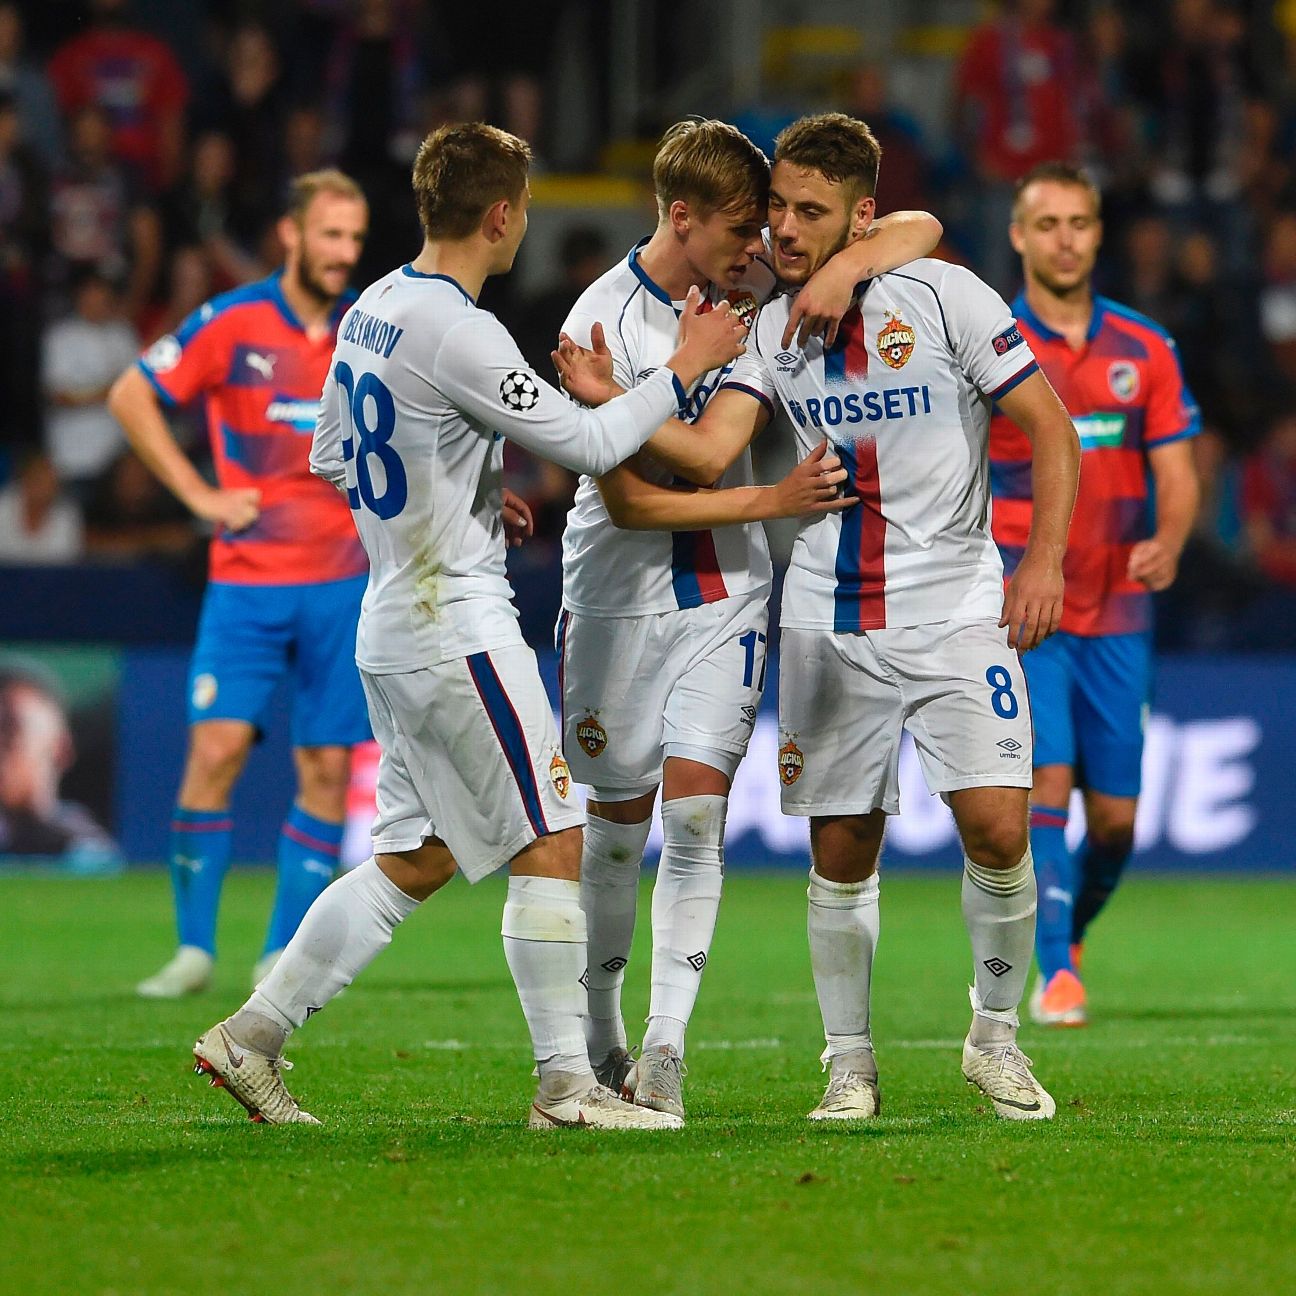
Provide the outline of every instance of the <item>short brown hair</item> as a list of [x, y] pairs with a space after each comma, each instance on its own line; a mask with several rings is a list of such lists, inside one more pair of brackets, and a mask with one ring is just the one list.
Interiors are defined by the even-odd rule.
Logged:
[[653, 164], [653, 179], [660, 219], [665, 219], [673, 201], [686, 201], [696, 205], [702, 215], [751, 203], [763, 207], [768, 200], [769, 164], [763, 152], [734, 126], [720, 120], [695, 118], [682, 121], [671, 127], [661, 139]]
[[413, 165], [412, 184], [421, 225], [428, 239], [462, 239], [473, 233], [487, 210], [498, 201], [519, 199], [526, 186], [532, 154], [527, 142], [507, 132], [478, 121], [442, 126], [428, 135], [420, 146]]
[[1015, 186], [1012, 213], [1013, 221], [1019, 221], [1023, 192], [1032, 184], [1039, 182], [1052, 183], [1081, 188], [1087, 191], [1093, 199], [1095, 214], [1101, 218], [1101, 192], [1092, 178], [1084, 169], [1062, 161], [1054, 160], [1039, 163], [1018, 179]]
[[856, 197], [875, 196], [882, 148], [865, 122], [842, 113], [825, 113], [801, 118], [783, 130], [775, 141], [775, 160], [817, 171], [832, 183], [846, 183]]
[[297, 176], [291, 181], [286, 214], [301, 223], [310, 204], [317, 195], [325, 193], [365, 202], [365, 196], [359, 184], [339, 169], [325, 168]]

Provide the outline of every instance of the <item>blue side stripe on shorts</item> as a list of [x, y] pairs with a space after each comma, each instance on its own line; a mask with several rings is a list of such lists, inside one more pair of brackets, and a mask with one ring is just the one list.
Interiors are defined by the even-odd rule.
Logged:
[[528, 819], [537, 836], [545, 836], [549, 832], [522, 725], [488, 654], [484, 652], [467, 656], [468, 669], [486, 710], [519, 790]]

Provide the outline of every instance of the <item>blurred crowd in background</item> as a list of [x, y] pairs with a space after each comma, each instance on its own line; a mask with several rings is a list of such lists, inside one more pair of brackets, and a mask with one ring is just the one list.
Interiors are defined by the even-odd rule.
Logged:
[[[0, 0], [0, 563], [166, 560], [198, 564], [202, 534], [128, 450], [104, 403], [109, 384], [137, 353], [213, 294], [267, 274], [280, 259], [273, 229], [290, 176], [335, 162], [366, 188], [373, 223], [357, 286], [410, 258], [420, 245], [407, 171], [422, 134], [444, 122], [484, 116], [531, 140], [541, 169], [573, 162], [558, 135], [557, 43], [576, 31], [584, 45], [593, 128], [576, 163], [587, 171], [642, 167], [666, 119], [637, 122], [638, 151], [597, 134], [618, 57], [606, 6], [590, 0], [541, 0], [497, 10], [428, 0], [133, 0]], [[1208, 429], [1195, 445], [1205, 490], [1202, 516], [1160, 620], [1165, 647], [1296, 648], [1296, 3], [1165, 0], [1136, 5], [1018, 0], [966, 7], [968, 22], [950, 59], [942, 130], [894, 99], [885, 60], [867, 60], [756, 103], [706, 101], [699, 109], [734, 120], [769, 152], [778, 129], [800, 113], [834, 106], [868, 120], [884, 147], [878, 211], [925, 207], [946, 224], [945, 256], [967, 263], [1008, 297], [1021, 279], [1006, 236], [1014, 178], [1042, 159], [1063, 158], [1086, 164], [1104, 191], [1105, 236], [1098, 289], [1149, 315], [1173, 333]], [[573, 221], [538, 296], [496, 280], [486, 296], [540, 371], [573, 297], [623, 252], [592, 223]], [[510, 451], [511, 485], [531, 499], [539, 527], [530, 566], [556, 571], [558, 538], [573, 486], [570, 475]], [[207, 436], [198, 410], [178, 415], [184, 443], [201, 459]], [[702, 7], [658, 4], [660, 14]]]

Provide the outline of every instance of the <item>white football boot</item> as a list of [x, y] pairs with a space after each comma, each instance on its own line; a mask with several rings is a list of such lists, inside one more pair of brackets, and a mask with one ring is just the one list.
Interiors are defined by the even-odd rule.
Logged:
[[676, 1130], [683, 1126], [683, 1120], [674, 1114], [637, 1106], [625, 1101], [597, 1082], [591, 1086], [583, 1083], [579, 1076], [551, 1073], [542, 1082], [529, 1114], [529, 1128], [534, 1129], [552, 1129], [566, 1127], [586, 1127], [596, 1129]]
[[998, 1118], [1012, 1120], [1048, 1120], [1054, 1117], [1056, 1108], [1055, 1101], [1031, 1073], [1032, 1062], [1011, 1038], [984, 1045], [973, 1044], [970, 1034], [964, 1042], [962, 1057], [962, 1071], [967, 1082], [981, 1090], [991, 1101]]
[[139, 996], [152, 999], [176, 999], [208, 989], [215, 959], [199, 946], [181, 945], [172, 959], [153, 976], [139, 983], [135, 990]]
[[818, 1106], [808, 1113], [808, 1119], [818, 1121], [865, 1120], [880, 1114], [881, 1104], [876, 1061], [871, 1049], [857, 1049], [825, 1060], [830, 1066], [830, 1079], [823, 1097]]
[[299, 1123], [318, 1125], [323, 1123], [303, 1110], [285, 1087], [281, 1075], [282, 1070], [291, 1069], [291, 1064], [281, 1057], [274, 1057], [234, 1043], [223, 1022], [214, 1026], [197, 1040], [193, 1049], [196, 1073], [206, 1074], [214, 1087], [225, 1088], [248, 1112], [254, 1122], [276, 1124]]
[[666, 1044], [644, 1049], [625, 1077], [622, 1093], [638, 1106], [672, 1114], [683, 1120], [685, 1111], [682, 1100], [682, 1077], [688, 1072], [679, 1055], [671, 1045]]

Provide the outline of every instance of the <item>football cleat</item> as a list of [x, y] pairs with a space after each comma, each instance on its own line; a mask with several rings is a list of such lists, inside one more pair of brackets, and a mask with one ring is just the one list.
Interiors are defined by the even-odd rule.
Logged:
[[1031, 1071], [1032, 1062], [1011, 1039], [983, 1046], [973, 1044], [970, 1034], [963, 1046], [962, 1071], [967, 1082], [979, 1089], [990, 1099], [998, 1117], [1010, 1120], [1051, 1120], [1055, 1113], [1055, 1102], [1034, 1077]]
[[1042, 977], [1037, 977], [1029, 1006], [1030, 1019], [1037, 1024], [1049, 1026], [1083, 1026], [1087, 1024], [1086, 1001], [1084, 986], [1076, 974], [1066, 969], [1060, 969], [1045, 983]]
[[[546, 1130], [567, 1127], [584, 1127], [602, 1129], [676, 1130], [683, 1126], [683, 1119], [673, 1114], [643, 1107], [624, 1101], [600, 1083], [583, 1089], [578, 1077], [551, 1075], [541, 1085], [530, 1111], [528, 1124], [531, 1129]], [[563, 1081], [575, 1082], [575, 1089], [568, 1083], [565, 1096], [549, 1097], [551, 1093], [564, 1094]]]
[[678, 1053], [668, 1044], [644, 1049], [626, 1075], [622, 1090], [623, 1096], [640, 1106], [684, 1118], [685, 1112], [682, 1100], [682, 1077], [688, 1071]]
[[213, 1027], [197, 1040], [193, 1049], [196, 1073], [207, 1075], [213, 1087], [226, 1089], [248, 1112], [254, 1122], [276, 1124], [301, 1123], [319, 1126], [322, 1122], [302, 1109], [283, 1084], [281, 1072], [292, 1067], [283, 1057], [272, 1057], [238, 1044], [231, 1039], [223, 1022]]
[[871, 1050], [859, 1049], [833, 1057], [830, 1062], [830, 1079], [823, 1097], [817, 1107], [808, 1113], [808, 1119], [818, 1121], [832, 1120], [836, 1121], [869, 1119], [879, 1114], [881, 1106], [876, 1060]]
[[611, 1050], [600, 1063], [591, 1065], [598, 1083], [616, 1093], [621, 1095], [626, 1077], [634, 1065], [634, 1058], [627, 1049], [618, 1047]]
[[1075, 942], [1069, 946], [1069, 950], [1071, 965], [1078, 977], [1081, 973], [1083, 953], [1083, 943], [1079, 942]]
[[211, 954], [197, 946], [181, 945], [172, 959], [153, 976], [136, 985], [136, 992], [139, 996], [152, 999], [176, 999], [206, 990], [210, 982], [214, 961]]

